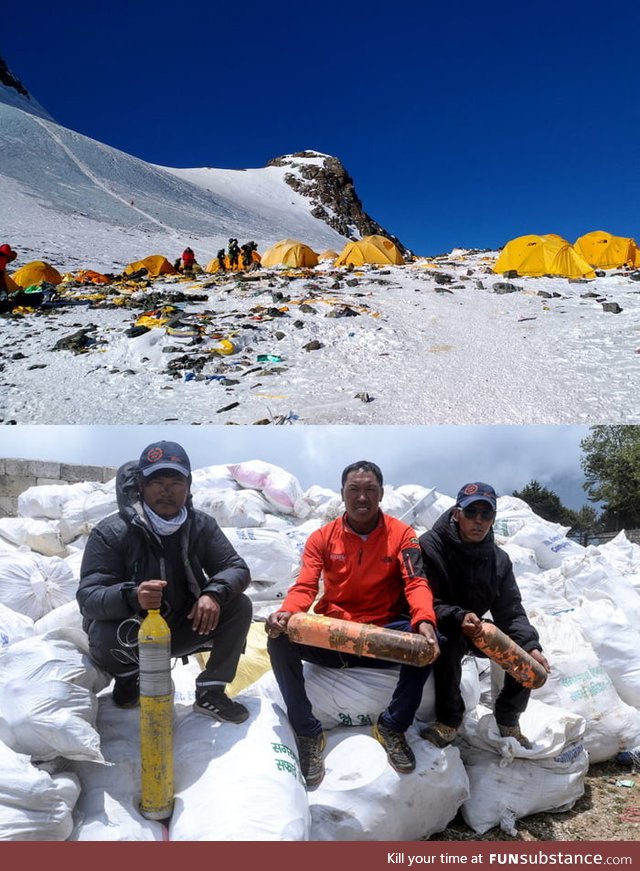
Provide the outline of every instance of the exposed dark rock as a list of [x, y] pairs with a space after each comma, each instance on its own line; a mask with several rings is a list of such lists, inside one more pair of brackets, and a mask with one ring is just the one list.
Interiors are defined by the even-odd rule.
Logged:
[[455, 280], [453, 276], [449, 274], [445, 273], [434, 273], [433, 278], [434, 282], [439, 285], [449, 285]]
[[[410, 257], [412, 253], [398, 238], [386, 230], [366, 213], [356, 192], [353, 180], [347, 172], [339, 159], [312, 151], [305, 151], [277, 157], [268, 162], [267, 166], [291, 167], [294, 172], [287, 172], [284, 177], [285, 181], [297, 192], [308, 198], [312, 205], [311, 214], [318, 219], [323, 221], [341, 235], [353, 240], [368, 235], [383, 235], [391, 239], [398, 247], [404, 256]], [[322, 164], [304, 162], [310, 158], [322, 158]]]
[[28, 98], [30, 96], [27, 90], [17, 78], [11, 73], [2, 57], [0, 57], [0, 83], [12, 88], [22, 95]]
[[602, 304], [603, 311], [607, 312], [616, 313], [621, 313], [623, 310], [617, 302], [606, 302]]
[[523, 288], [508, 282], [498, 282], [493, 285], [492, 289], [494, 293], [503, 294], [517, 292]]
[[134, 325], [123, 332], [127, 337], [134, 338], [144, 334], [150, 331], [150, 328], [143, 325]]
[[96, 330], [96, 325], [90, 325], [87, 327], [83, 327], [70, 335], [58, 340], [51, 350], [69, 350], [76, 354], [82, 353], [93, 347], [97, 344], [95, 337], [89, 334]]
[[328, 312], [326, 313], [325, 317], [330, 318], [352, 317], [359, 316], [359, 313], [346, 304], [338, 307], [333, 308]]
[[167, 373], [175, 375], [184, 369], [188, 369], [196, 373], [200, 372], [207, 363], [212, 361], [210, 355], [199, 357], [195, 357], [187, 355], [183, 355], [168, 362], [166, 369]]

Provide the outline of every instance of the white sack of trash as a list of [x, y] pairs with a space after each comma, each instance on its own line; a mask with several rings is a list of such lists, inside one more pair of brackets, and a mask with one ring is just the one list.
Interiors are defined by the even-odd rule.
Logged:
[[496, 826], [514, 837], [517, 833], [515, 823], [517, 819], [539, 812], [559, 812], [569, 810], [584, 793], [584, 779], [590, 762], [582, 740], [586, 724], [582, 717], [532, 699], [520, 721], [522, 729], [532, 743], [532, 749], [525, 749], [513, 738], [501, 738], [490, 709], [480, 706], [465, 718], [464, 738], [459, 746], [469, 781], [469, 797], [463, 802], [461, 810], [465, 822], [479, 835]]

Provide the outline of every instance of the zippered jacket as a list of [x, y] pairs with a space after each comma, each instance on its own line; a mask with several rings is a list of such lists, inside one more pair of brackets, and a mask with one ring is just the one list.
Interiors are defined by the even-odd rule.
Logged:
[[17, 258], [17, 253], [11, 249], [11, 248], [8, 244], [0, 245], [0, 272], [4, 272], [8, 264]]
[[413, 529], [397, 519], [380, 512], [379, 524], [365, 539], [349, 528], [345, 515], [313, 532], [305, 544], [300, 572], [279, 610], [295, 613], [308, 611], [318, 594], [322, 579], [322, 594], [313, 611], [320, 614], [356, 622], [384, 625], [403, 615], [409, 616], [414, 629], [423, 620], [435, 625], [432, 593], [424, 572], [418, 540]]
[[[131, 461], [120, 468], [115, 482], [119, 511], [101, 521], [91, 532], [83, 555], [80, 582], [76, 597], [85, 620], [121, 620], [140, 612], [136, 588], [142, 581], [156, 579], [170, 580], [167, 576], [166, 554], [161, 537], [157, 536], [148, 523], [139, 500], [137, 482], [137, 462]], [[250, 582], [250, 573], [246, 563], [235, 550], [213, 518], [203, 512], [192, 508], [190, 495], [187, 502], [187, 521], [180, 527], [179, 548], [174, 557], [181, 577], [186, 579], [188, 589], [176, 593], [176, 599], [193, 602], [204, 592], [211, 593], [222, 607], [245, 590]], [[169, 585], [166, 589], [166, 597], [170, 602], [172, 593]]]
[[466, 543], [460, 539], [457, 525], [452, 518], [454, 507], [439, 517], [431, 529], [419, 538], [425, 567], [432, 585], [439, 628], [444, 634], [459, 633], [465, 614], [472, 612], [481, 618], [489, 611], [494, 623], [526, 651], [541, 649], [538, 634], [526, 615], [508, 554], [495, 544], [492, 529], [480, 544]]

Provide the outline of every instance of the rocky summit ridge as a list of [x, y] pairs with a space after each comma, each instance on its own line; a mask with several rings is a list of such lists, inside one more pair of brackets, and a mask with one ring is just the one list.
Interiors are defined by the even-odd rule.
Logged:
[[356, 239], [369, 235], [383, 235], [393, 240], [404, 255], [412, 254], [394, 234], [388, 231], [366, 213], [356, 192], [354, 181], [338, 158], [310, 150], [289, 154], [268, 160], [267, 166], [290, 167], [292, 171], [285, 173], [284, 179], [295, 191], [309, 199], [312, 205], [311, 214], [326, 223], [341, 235], [351, 239]]

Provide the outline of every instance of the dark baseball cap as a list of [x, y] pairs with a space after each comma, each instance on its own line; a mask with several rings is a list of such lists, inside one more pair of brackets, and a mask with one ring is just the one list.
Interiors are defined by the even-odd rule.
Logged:
[[160, 441], [148, 445], [143, 451], [140, 457], [138, 469], [145, 477], [159, 470], [168, 469], [177, 471], [187, 478], [191, 473], [190, 461], [183, 447], [177, 443], [169, 441]]
[[497, 497], [494, 488], [487, 484], [482, 482], [473, 482], [464, 485], [459, 491], [457, 497], [457, 506], [463, 509], [474, 502], [481, 501], [487, 502], [495, 512], [497, 508]]

